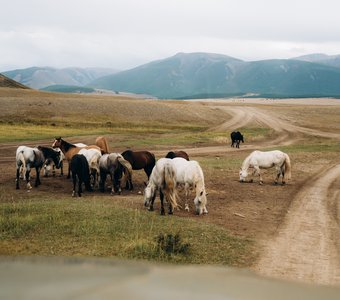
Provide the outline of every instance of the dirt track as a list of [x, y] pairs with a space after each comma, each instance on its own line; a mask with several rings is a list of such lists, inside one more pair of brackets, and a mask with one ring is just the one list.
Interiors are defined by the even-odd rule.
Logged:
[[[332, 214], [332, 208], [337, 207], [337, 203], [340, 199], [340, 195], [338, 191], [330, 195], [330, 188], [335, 180], [340, 177], [340, 163], [316, 175], [307, 182], [293, 200], [285, 219], [274, 238], [265, 241], [265, 249], [258, 263], [254, 268], [259, 274], [293, 280], [293, 279], [320, 284], [340, 284], [340, 252], [335, 241], [339, 238], [339, 220]], [[257, 108], [251, 107], [234, 107], [229, 110], [235, 117], [212, 130], [226, 130], [237, 126], [241, 127], [252, 121], [260, 122], [280, 133], [280, 138], [264, 145], [266, 146], [293, 143], [298, 140], [295, 134], [300, 133], [310, 135], [340, 139], [340, 134], [329, 133], [293, 125], [273, 114], [269, 115]]]

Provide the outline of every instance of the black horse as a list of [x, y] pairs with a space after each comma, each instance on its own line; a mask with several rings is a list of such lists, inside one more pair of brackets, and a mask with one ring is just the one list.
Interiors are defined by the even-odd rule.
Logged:
[[236, 143], [236, 148], [239, 148], [240, 142], [244, 143], [244, 138], [242, 134], [238, 131], [233, 131], [230, 135], [232, 143], [231, 142], [231, 147], [234, 147]]
[[81, 154], [75, 154], [72, 158], [70, 164], [70, 168], [72, 173], [73, 185], [73, 191], [72, 196], [75, 196], [77, 179], [78, 179], [78, 196], [81, 197], [82, 189], [82, 183], [84, 183], [87, 191], [93, 191], [93, 190], [90, 183], [90, 176], [89, 165], [87, 160], [85, 156]]
[[169, 158], [172, 159], [176, 157], [181, 157], [187, 160], [188, 161], [189, 161], [189, 157], [187, 153], [185, 151], [179, 150], [181, 151], [172, 151], [168, 152], [166, 156], [165, 157], [165, 158]]

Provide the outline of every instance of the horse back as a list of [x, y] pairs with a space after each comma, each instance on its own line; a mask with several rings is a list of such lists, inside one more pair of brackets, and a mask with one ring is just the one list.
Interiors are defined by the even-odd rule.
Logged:
[[154, 154], [147, 151], [138, 151], [126, 150], [121, 154], [124, 158], [126, 160], [130, 163], [133, 169], [136, 170], [142, 169], [148, 166], [155, 166], [156, 160]]

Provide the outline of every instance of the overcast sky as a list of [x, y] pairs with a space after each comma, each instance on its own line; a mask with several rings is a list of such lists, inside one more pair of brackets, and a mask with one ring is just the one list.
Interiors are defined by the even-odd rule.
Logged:
[[224, 54], [248, 61], [275, 58], [288, 58], [313, 53], [340, 54], [340, 0], [334, 0], [0, 0], [0, 71], [37, 66], [50, 66], [59, 68], [72, 66], [83, 67], [105, 67], [119, 69], [126, 69], [158, 59], [166, 58], [180, 52], [207, 52]]

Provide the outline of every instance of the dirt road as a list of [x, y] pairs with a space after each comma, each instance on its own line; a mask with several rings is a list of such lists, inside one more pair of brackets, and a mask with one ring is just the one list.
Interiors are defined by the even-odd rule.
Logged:
[[330, 188], [335, 180], [340, 177], [340, 164], [312, 177], [298, 194], [294, 200], [287, 215], [284, 223], [278, 231], [277, 235], [273, 240], [268, 241], [261, 259], [255, 269], [261, 274], [271, 276], [288, 279], [298, 279], [303, 281], [321, 284], [340, 284], [340, 264], [339, 249], [337, 249], [337, 241], [339, 238], [339, 226], [338, 222], [335, 218], [332, 210], [340, 199], [340, 195], [337, 190], [334, 194], [330, 193]]
[[[338, 188], [331, 194], [330, 189], [332, 185], [340, 175], [340, 163], [309, 179], [294, 199], [284, 222], [273, 239], [264, 241], [264, 250], [258, 263], [254, 269], [261, 274], [274, 277], [320, 284], [329, 284], [340, 285], [340, 250], [338, 241], [340, 236], [338, 213], [334, 213], [334, 208], [337, 212], [340, 195]], [[301, 127], [292, 124], [273, 113], [269, 114], [256, 107], [222, 107], [233, 115], [232, 119], [212, 129], [218, 131], [231, 129], [244, 126], [251, 122], [257, 122], [269, 127], [280, 134], [279, 138], [271, 142], [267, 142], [262, 146], [277, 145], [285, 145], [296, 142], [298, 133], [315, 136], [326, 137], [340, 140], [340, 134], [324, 132], [318, 130]]]

